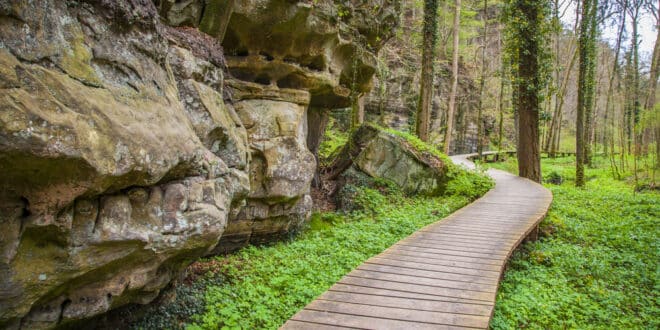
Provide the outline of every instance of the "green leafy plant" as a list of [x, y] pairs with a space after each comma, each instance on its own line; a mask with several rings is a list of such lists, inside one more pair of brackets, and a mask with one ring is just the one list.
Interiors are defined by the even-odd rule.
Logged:
[[[538, 241], [527, 244], [513, 256], [499, 290], [491, 328], [498, 329], [530, 328], [537, 329], [563, 328], [578, 329], [656, 329], [660, 327], [658, 264], [660, 259], [658, 219], [660, 219], [660, 196], [657, 192], [635, 193], [628, 181], [612, 179], [606, 159], [599, 157], [594, 158], [594, 168], [586, 168], [586, 175], [589, 179], [586, 189], [574, 188], [574, 157], [546, 159], [542, 162], [544, 172], [554, 173], [568, 181], [561, 185], [547, 185], [555, 197], [550, 211], [541, 226], [542, 237]], [[511, 167], [499, 163], [497, 167]]]

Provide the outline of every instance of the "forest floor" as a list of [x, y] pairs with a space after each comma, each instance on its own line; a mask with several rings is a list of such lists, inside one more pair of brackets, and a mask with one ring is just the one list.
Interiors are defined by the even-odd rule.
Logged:
[[[613, 179], [608, 159], [595, 157], [593, 167], [586, 169], [587, 184], [585, 189], [574, 188], [575, 157], [542, 160], [542, 170], [546, 181], [563, 182], [559, 184], [544, 183], [553, 192], [554, 200], [547, 218], [542, 222], [540, 239], [522, 246], [513, 256], [499, 289], [494, 316], [491, 322], [492, 329], [558, 329], [660, 329], [660, 285], [658, 281], [660, 274], [660, 193], [653, 191], [635, 192], [630, 172], [620, 180]], [[491, 166], [515, 173], [517, 168], [515, 159]]]

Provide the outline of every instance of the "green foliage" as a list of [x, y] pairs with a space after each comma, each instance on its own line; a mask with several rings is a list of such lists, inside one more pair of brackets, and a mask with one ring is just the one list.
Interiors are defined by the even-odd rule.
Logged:
[[192, 329], [276, 329], [295, 313], [341, 278], [345, 274], [370, 257], [379, 253], [399, 240], [409, 235], [422, 226], [433, 222], [468, 203], [468, 198], [461, 196], [437, 198], [407, 198], [397, 193], [386, 195], [375, 189], [360, 187], [356, 197], [365, 209], [347, 215], [327, 213], [312, 216], [311, 228], [294, 241], [281, 243], [268, 247], [248, 247], [233, 255], [216, 258], [224, 264], [219, 270], [225, 279], [222, 283], [208, 287], [205, 299], [206, 305], [205, 312], [192, 319], [196, 322], [188, 327]]
[[319, 158], [322, 164], [327, 164], [328, 160], [332, 159], [341, 148], [345, 145], [348, 140], [349, 134], [348, 132], [341, 129], [339, 123], [335, 118], [331, 116], [327, 125], [325, 133], [321, 143], [319, 147]]
[[[560, 328], [583, 329], [656, 329], [660, 327], [660, 317], [658, 284], [660, 252], [658, 243], [659, 231], [657, 221], [660, 217], [660, 193], [635, 193], [628, 183], [612, 179], [604, 158], [594, 158], [599, 167], [585, 170], [590, 181], [585, 189], [574, 188], [572, 182], [560, 186], [550, 185], [554, 199], [549, 215], [541, 225], [542, 239], [525, 245], [522, 250], [514, 254], [499, 290], [491, 329], [531, 328], [536, 329]], [[569, 181], [574, 181], [574, 157], [543, 160], [543, 171], [550, 173], [556, 173]]]
[[385, 128], [379, 127], [379, 129], [383, 130], [390, 134], [400, 137], [407, 141], [408, 143], [416, 149], [421, 152], [426, 152], [441, 159], [444, 163], [449, 164], [453, 167], [453, 164], [447, 155], [443, 153], [435, 147], [431, 145], [426, 143], [413, 134], [408, 133], [389, 128]]
[[544, 182], [550, 183], [555, 185], [559, 185], [563, 183], [563, 177], [559, 173], [555, 171], [552, 171], [544, 177]]
[[461, 169], [454, 165], [447, 174], [450, 179], [447, 186], [446, 194], [449, 195], [465, 196], [472, 200], [477, 198], [484, 194], [493, 187], [494, 181], [488, 176], [483, 173], [467, 171]]
[[[506, 0], [503, 7], [502, 20], [505, 25], [504, 34], [504, 55], [510, 74], [514, 91], [514, 99], [516, 93], [521, 92], [525, 94], [537, 94], [539, 104], [543, 99], [543, 93], [548, 82], [552, 71], [551, 58], [552, 54], [547, 43], [547, 39], [553, 29], [551, 21], [549, 1], [525, 0]], [[521, 62], [522, 56], [536, 56], [535, 68], [526, 68]], [[532, 80], [524, 79], [520, 76], [522, 70], [528, 71], [534, 69], [538, 70], [538, 74]]]

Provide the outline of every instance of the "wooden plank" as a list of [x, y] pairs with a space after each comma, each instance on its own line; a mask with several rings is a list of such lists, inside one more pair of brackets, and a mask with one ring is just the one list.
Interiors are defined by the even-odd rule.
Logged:
[[491, 271], [475, 269], [461, 268], [449, 266], [437, 265], [407, 261], [390, 259], [380, 256], [376, 256], [366, 261], [365, 264], [390, 265], [388, 266], [404, 267], [414, 269], [419, 269], [438, 272], [450, 273], [465, 276], [477, 276], [487, 278], [499, 278], [499, 273], [495, 271]]
[[460, 329], [460, 327], [442, 326], [435, 324], [413, 322], [398, 320], [386, 319], [345, 314], [328, 312], [323, 312], [304, 309], [294, 316], [292, 319], [298, 321], [302, 321], [336, 326], [351, 327], [362, 329], [380, 329], [403, 330], [430, 330], [434, 329], [438, 330], [447, 329]]
[[448, 297], [413, 292], [379, 288], [340, 283], [336, 283], [327, 291], [350, 293], [358, 293], [368, 295], [401, 298], [408, 298], [420, 301], [426, 301], [449, 302], [455, 304], [475, 305], [488, 307], [492, 307], [493, 303], [488, 302], [464, 300]]
[[459, 314], [482, 316], [489, 316], [492, 310], [491, 306], [460, 303], [455, 302], [449, 303], [442, 301], [438, 301], [410, 298], [403, 298], [379, 295], [374, 295], [350, 292], [332, 291], [328, 291], [318, 298], [320, 299], [341, 302], [356, 303], [366, 305], [412, 309], [423, 311], [448, 312]]
[[505, 256], [505, 253], [491, 249], [480, 248], [476, 248], [471, 246], [459, 246], [440, 244], [431, 244], [421, 240], [403, 240], [395, 244], [399, 245], [412, 246], [423, 248], [437, 249], [447, 251], [456, 251], [465, 252], [480, 253], [484, 253], [495, 256]]
[[391, 253], [407, 255], [431, 259], [437, 260], [456, 261], [464, 262], [469, 263], [473, 263], [487, 265], [500, 265], [503, 263], [502, 260], [497, 260], [481, 258], [474, 257], [456, 256], [447, 254], [437, 253], [430, 253], [419, 251], [415, 251], [405, 250], [403, 246], [392, 246], [387, 250], [383, 253]]
[[488, 227], [466, 223], [462, 223], [455, 222], [451, 223], [447, 223], [443, 228], [453, 230], [470, 230], [476, 233], [488, 234], [492, 236], [494, 235], [511, 233], [511, 230], [517, 227], [523, 227], [518, 224], [514, 225], [500, 226], [492, 227]]
[[[440, 234], [444, 234], [455, 235], [463, 237], [476, 238], [480, 240], [487, 240], [492, 239], [495, 235], [486, 233], [482, 233], [474, 231], [475, 230], [455, 228], [447, 226], [443, 226], [445, 227], [431, 228], [424, 231], [429, 232], [435, 232]], [[501, 240], [514, 239], [519, 237], [515, 234], [508, 233], [510, 234], [499, 234], [495, 236]]]
[[369, 279], [354, 277], [347, 275], [339, 281], [339, 283], [365, 286], [370, 287], [412, 292], [417, 293], [421, 293], [451, 298], [455, 298], [459, 302], [477, 302], [488, 303], [494, 298], [495, 293], [482, 292], [476, 291], [466, 291], [466, 290], [437, 287], [407, 283], [395, 282], [371, 278]]
[[431, 240], [442, 241], [456, 243], [466, 243], [471, 244], [475, 246], [500, 246], [504, 244], [511, 244], [509, 243], [515, 240], [497, 240], [495, 239], [490, 241], [488, 240], [478, 240], [467, 237], [449, 236], [451, 235], [441, 234], [433, 232], [419, 231], [411, 237], [418, 238], [423, 238]]
[[427, 229], [425, 230], [423, 229], [419, 232], [424, 233], [435, 234], [444, 237], [450, 238], [461, 239], [466, 241], [481, 242], [487, 243], [502, 242], [509, 242], [515, 240], [511, 238], [498, 237], [494, 237], [490, 238], [481, 236], [471, 235], [460, 233], [453, 233], [445, 231], [439, 230]]
[[393, 247], [406, 250], [433, 253], [443, 254], [456, 256], [471, 257], [494, 260], [500, 261], [502, 258], [502, 254], [496, 254], [493, 252], [478, 252], [461, 250], [453, 249], [447, 249], [435, 247], [434, 248], [426, 247], [414, 246], [401, 243], [403, 244], [395, 244]]
[[360, 329], [362, 328], [349, 327], [333, 325], [322, 324], [303, 321], [292, 320], [288, 320], [283, 327], [284, 328], [295, 330], [322, 330], [345, 329]]
[[474, 263], [467, 263], [463, 262], [446, 260], [438, 259], [433, 259], [416, 257], [412, 255], [404, 255], [404, 254], [388, 252], [383, 254], [379, 255], [381, 258], [385, 258], [395, 260], [405, 261], [416, 262], [433, 265], [445, 266], [449, 266], [459, 268], [478, 270], [499, 272], [501, 268], [496, 265], [489, 265]]
[[305, 309], [325, 312], [329, 312], [385, 319], [415, 322], [438, 325], [470, 327], [477, 328], [482, 327], [488, 323], [489, 317], [461, 314], [438, 312], [422, 311], [418, 310], [367, 305], [356, 304], [343, 302], [338, 302], [323, 300], [316, 300], [309, 304]]
[[449, 280], [416, 276], [397, 274], [388, 273], [369, 270], [357, 269], [346, 275], [349, 276], [367, 279], [374, 279], [402, 283], [407, 283], [419, 285], [424, 285], [430, 287], [434, 287], [452, 289], [458, 289], [468, 291], [472, 291], [490, 293], [495, 293], [497, 288], [496, 285], [492, 285], [470, 282]]
[[370, 263], [365, 262], [356, 269], [359, 270], [363, 270], [394, 274], [439, 279], [483, 284], [496, 285], [496, 281], [492, 278], [488, 278], [479, 276], [459, 274], [421, 269], [417, 269], [402, 267], [398, 265], [395, 266]]
[[506, 242], [502, 242], [490, 244], [485, 244], [469, 241], [467, 242], [463, 240], [454, 240], [441, 237], [437, 238], [428, 235], [422, 234], [416, 234], [405, 241], [413, 243], [433, 244], [439, 246], [450, 246], [458, 248], [466, 247], [467, 248], [484, 249], [497, 250], [504, 249], [509, 246]]

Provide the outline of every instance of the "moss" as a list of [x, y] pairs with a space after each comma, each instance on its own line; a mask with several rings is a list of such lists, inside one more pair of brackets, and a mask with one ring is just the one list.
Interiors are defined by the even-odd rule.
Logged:
[[102, 86], [102, 84], [96, 73], [90, 64], [92, 57], [90, 50], [85, 46], [82, 36], [78, 36], [71, 41], [71, 47], [68, 52], [64, 52], [60, 64], [61, 68], [70, 76], [86, 84], [98, 87]]
[[226, 30], [227, 24], [228, 26], [230, 16], [233, 10], [234, 0], [208, 0], [204, 9], [204, 13], [200, 23], [199, 29], [203, 32], [222, 40]]

